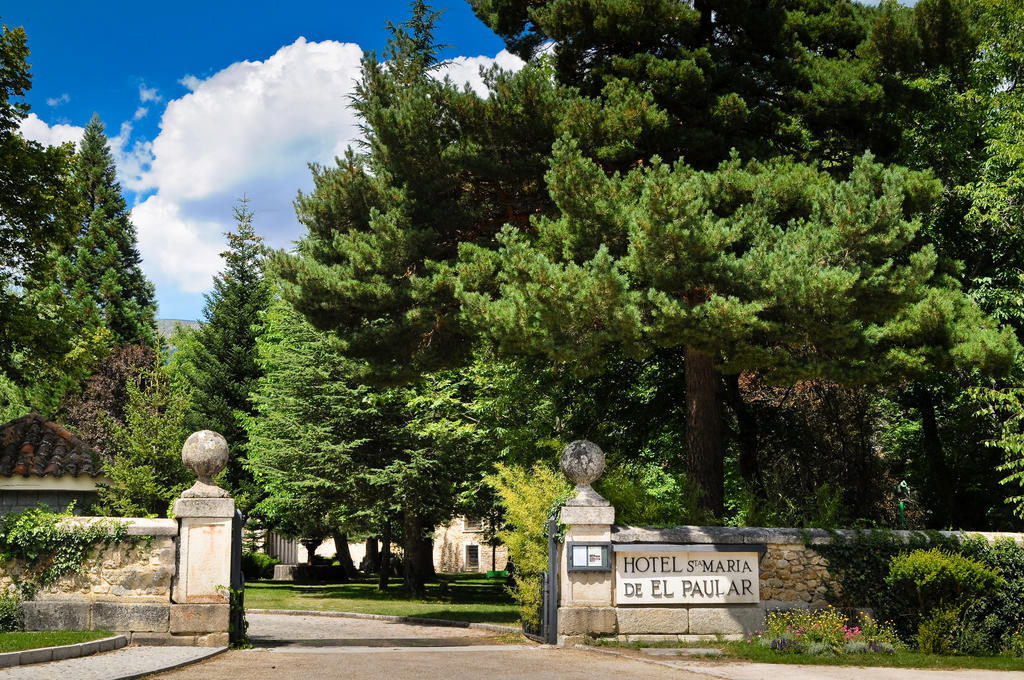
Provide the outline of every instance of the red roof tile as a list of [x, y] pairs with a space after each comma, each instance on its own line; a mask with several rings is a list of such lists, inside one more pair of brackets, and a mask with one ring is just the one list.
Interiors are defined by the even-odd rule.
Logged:
[[62, 427], [35, 414], [29, 414], [0, 426], [0, 476], [50, 476], [61, 477], [66, 474], [74, 478], [85, 475], [96, 478], [101, 472], [100, 457], [85, 443]]

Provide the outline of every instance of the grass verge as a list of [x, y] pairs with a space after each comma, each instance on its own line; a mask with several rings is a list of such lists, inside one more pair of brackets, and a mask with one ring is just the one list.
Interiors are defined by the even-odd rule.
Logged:
[[753, 644], [740, 641], [677, 643], [644, 643], [638, 642], [622, 643], [613, 641], [593, 640], [594, 645], [638, 649], [642, 647], [712, 647], [722, 651], [722, 656], [713, 657], [717, 660], [726, 659], [746, 660], [761, 663], [815, 665], [939, 669], [975, 669], [1024, 671], [1024, 659], [1007, 656], [951, 656], [931, 655], [908, 651], [898, 651], [892, 655], [880, 654], [851, 654], [832, 657], [812, 656], [804, 654], [780, 654]]
[[245, 605], [247, 609], [287, 609], [317, 611], [343, 611], [387, 615], [420, 617], [481, 623], [518, 625], [519, 609], [505, 589], [503, 581], [488, 580], [475, 575], [444, 575], [444, 582], [428, 584], [425, 598], [412, 598], [401, 589], [402, 579], [392, 579], [390, 588], [385, 592], [377, 591], [376, 580], [359, 581], [339, 584], [301, 585], [288, 582], [247, 582], [245, 593]]
[[40, 631], [0, 633], [0, 653], [12, 652], [40, 648], [75, 644], [113, 636], [111, 631], [98, 630], [96, 631]]

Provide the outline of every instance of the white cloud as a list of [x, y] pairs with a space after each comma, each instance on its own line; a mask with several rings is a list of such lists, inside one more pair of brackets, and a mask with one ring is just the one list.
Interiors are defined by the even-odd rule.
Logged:
[[29, 113], [27, 117], [21, 122], [19, 130], [23, 137], [47, 146], [54, 146], [69, 142], [78, 143], [84, 132], [84, 128], [65, 124], [56, 124], [51, 126], [44, 122], [34, 113]]
[[271, 175], [291, 178], [306, 173], [307, 162], [331, 160], [356, 134], [355, 118], [346, 101], [358, 72], [362, 51], [357, 45], [334, 42], [309, 43], [302, 37], [264, 61], [238, 62], [202, 81], [193, 77], [183, 79], [193, 92], [168, 103], [160, 123], [161, 132], [153, 143], [154, 160], [150, 169], [130, 185], [135, 190], [158, 189], [163, 197], [181, 200], [201, 200], [220, 193], [238, 194], [255, 178]]
[[179, 206], [154, 194], [133, 208], [132, 217], [138, 233], [139, 248], [144, 257], [146, 273], [158, 287], [171, 286], [187, 293], [196, 293], [208, 290], [212, 284], [212, 277], [221, 267], [219, 253], [223, 249], [218, 237], [224, 226], [216, 222], [196, 220], [183, 215]]
[[[330, 163], [358, 138], [359, 130], [348, 101], [359, 74], [362, 51], [358, 45], [328, 41], [316, 43], [300, 38], [263, 61], [239, 61], [205, 79], [186, 74], [180, 81], [190, 92], [165, 104], [160, 121], [160, 131], [154, 140], [133, 139], [133, 122], [152, 110], [152, 105], [138, 107], [133, 120], [125, 121], [110, 142], [122, 185], [139, 197], [132, 212], [146, 274], [156, 283], [161, 298], [209, 290], [213, 275], [223, 267], [218, 253], [224, 250], [223, 232], [232, 227], [232, 206], [242, 194], [250, 197], [257, 230], [272, 247], [283, 247], [302, 235], [291, 204], [297, 190], [311, 189], [309, 162]], [[479, 70], [495, 63], [515, 71], [523, 63], [505, 50], [494, 58], [480, 56], [454, 59], [438, 72], [459, 84], [468, 82], [477, 93], [486, 94]], [[50, 127], [32, 115], [21, 127], [45, 143], [80, 138], [83, 129], [58, 125]], [[140, 103], [162, 101], [156, 89], [139, 85]]]
[[147, 88], [144, 83], [139, 85], [139, 99], [141, 103], [150, 102], [159, 102], [163, 99], [158, 93], [158, 88]]
[[[152, 142], [145, 140], [132, 140], [133, 124], [129, 121], [125, 121], [121, 125], [117, 135], [109, 138], [111, 152], [115, 160], [120, 181], [126, 185], [145, 172], [152, 160]], [[140, 119], [137, 111], [134, 120]]]
[[513, 71], [518, 71], [524, 66], [524, 62], [519, 58], [506, 50], [503, 50], [493, 58], [484, 56], [470, 57], [457, 57], [448, 61], [436, 72], [439, 78], [449, 77], [458, 87], [468, 83], [479, 96], [486, 98], [488, 91], [480, 74], [480, 68], [489, 68], [496, 64], [503, 69]]
[[70, 97], [68, 93], [62, 93], [59, 97], [53, 98], [47, 98], [46, 101], [47, 105], [51, 107], [55, 107], [61, 104], [70, 102]]

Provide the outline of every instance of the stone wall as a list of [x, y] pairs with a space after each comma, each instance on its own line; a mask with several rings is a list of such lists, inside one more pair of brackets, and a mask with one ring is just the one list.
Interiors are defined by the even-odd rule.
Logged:
[[[70, 575], [39, 591], [31, 601], [22, 604], [26, 630], [78, 630], [105, 629], [128, 635], [132, 644], [159, 644], [221, 646], [228, 645], [229, 605], [220, 603], [204, 604], [178, 603], [172, 598], [178, 570], [179, 521], [171, 519], [103, 518], [107, 521], [123, 523], [131, 540], [100, 548], [87, 562], [82, 572]], [[22, 565], [14, 562], [4, 565], [0, 571], [0, 590], [8, 590], [22, 571]], [[71, 520], [77, 522], [92, 522], [101, 519], [84, 517]]]
[[[765, 551], [760, 560], [760, 601], [756, 604], [735, 605], [619, 606], [587, 606], [585, 601], [564, 590], [559, 614], [559, 633], [561, 640], [570, 642], [585, 634], [612, 636], [625, 641], [668, 641], [710, 638], [721, 635], [739, 636], [763, 626], [765, 615], [769, 610], [826, 606], [825, 595], [829, 577], [827, 560], [815, 550], [815, 546], [831, 543], [835, 533], [844, 538], [854, 538], [855, 532], [817, 530], [683, 526], [665, 529], [614, 525], [609, 529], [612, 544], [732, 545], [764, 547]], [[970, 532], [970, 536], [980, 536], [990, 541], [1006, 537], [1024, 545], [1024, 534]], [[570, 578], [562, 572], [567, 581], [563, 586], [571, 588], [578, 575]], [[912, 532], [893, 532], [906, 540]]]

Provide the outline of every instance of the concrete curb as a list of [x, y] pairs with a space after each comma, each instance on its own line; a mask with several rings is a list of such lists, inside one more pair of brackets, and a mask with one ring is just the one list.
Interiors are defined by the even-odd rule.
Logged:
[[91, 655], [99, 652], [115, 650], [126, 646], [129, 642], [124, 634], [77, 644], [32, 649], [0, 654], [0, 668], [9, 668], [24, 665], [57, 661]]
[[139, 678], [147, 678], [152, 675], [158, 674], [188, 666], [199, 662], [204, 661], [229, 650], [229, 646], [219, 648], [210, 648], [209, 653], [188, 660], [170, 664], [156, 668], [152, 668], [141, 672], [132, 672], [126, 675], [113, 677], [109, 680], [135, 680]]
[[261, 609], [246, 609], [246, 613], [263, 614], [316, 616], [375, 620], [424, 625], [477, 629], [505, 633], [519, 633], [523, 631], [518, 627], [495, 624], [477, 623], [416, 617], [371, 614], [350, 612], [291, 610]]

